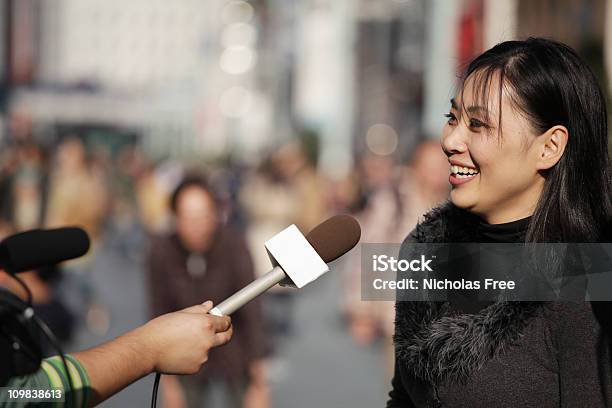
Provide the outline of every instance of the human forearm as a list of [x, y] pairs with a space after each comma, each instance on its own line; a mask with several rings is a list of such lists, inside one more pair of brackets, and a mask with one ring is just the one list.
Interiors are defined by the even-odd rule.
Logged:
[[154, 354], [152, 348], [147, 344], [148, 340], [141, 335], [142, 328], [138, 328], [109, 342], [94, 348], [73, 354], [80, 362], [87, 372], [90, 380], [91, 388], [91, 396], [89, 400], [89, 406], [94, 406], [120, 391], [127, 386], [154, 371]]
[[74, 354], [88, 374], [91, 388], [90, 407], [98, 404], [121, 390], [133, 382], [152, 372], [158, 372], [166, 374], [192, 374], [198, 372], [208, 357], [208, 353], [211, 348], [227, 343], [232, 335], [230, 318], [209, 315], [208, 311], [212, 308], [212, 302], [203, 305], [199, 305], [176, 312], [161, 316], [126, 334], [100, 346]]

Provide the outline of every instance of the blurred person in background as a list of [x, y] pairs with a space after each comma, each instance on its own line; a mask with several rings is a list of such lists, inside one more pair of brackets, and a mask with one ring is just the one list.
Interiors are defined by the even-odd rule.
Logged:
[[423, 215], [446, 199], [450, 191], [448, 183], [448, 162], [437, 140], [424, 141], [417, 146], [407, 165], [401, 169], [401, 173], [399, 181], [399, 188], [400, 200], [403, 208], [401, 222], [398, 226], [394, 242], [401, 242], [406, 234], [414, 228], [419, 220]]
[[179, 183], [183, 180], [185, 171], [183, 164], [175, 160], [168, 159], [154, 163], [151, 159], [145, 157], [142, 170], [137, 178], [135, 186], [136, 202], [141, 224], [148, 235], [164, 234], [172, 230], [172, 214], [170, 210], [170, 199], [173, 191]]
[[[256, 275], [261, 277], [271, 269], [271, 262], [264, 245], [266, 241], [296, 221], [298, 217], [298, 197], [290, 182], [281, 171], [274, 153], [262, 163], [253, 173], [248, 176], [240, 193], [239, 200], [248, 221], [246, 233], [248, 246], [253, 257]], [[283, 336], [287, 335], [291, 328], [291, 317], [292, 301], [290, 289], [276, 285], [265, 294], [263, 299], [267, 329], [275, 343]]]
[[11, 112], [7, 117], [7, 127], [8, 143], [1, 148], [0, 159], [0, 216], [9, 227], [10, 231], [16, 229], [20, 231], [41, 226], [46, 209], [47, 168], [44, 153], [39, 145], [35, 143], [32, 134], [33, 123], [31, 115], [26, 112]]
[[[244, 237], [239, 232], [220, 222], [220, 209], [214, 194], [203, 177], [195, 175], [186, 177], [176, 188], [171, 196], [170, 206], [175, 216], [175, 230], [169, 235], [155, 237], [152, 241], [148, 261], [150, 275], [152, 315], [156, 316], [210, 299], [217, 304], [249, 283], [254, 279], [253, 265]], [[177, 408], [184, 407], [252, 407], [262, 408], [268, 406], [268, 391], [262, 363], [265, 345], [260, 302], [256, 299], [232, 315], [233, 324], [236, 328], [233, 341], [223, 348], [211, 353], [207, 366], [194, 376], [180, 378], [167, 376], [162, 379], [163, 401], [165, 407]], [[211, 405], [211, 402], [220, 400], [220, 405]]]
[[68, 137], [61, 142], [57, 149], [55, 166], [51, 177], [49, 195], [49, 206], [46, 218], [46, 226], [51, 228], [69, 225], [78, 225], [86, 230], [94, 243], [100, 235], [104, 218], [108, 193], [104, 187], [106, 183], [100, 179], [100, 173], [92, 172], [87, 159], [85, 147], [81, 139], [74, 137]]
[[43, 222], [46, 209], [48, 180], [44, 154], [40, 146], [32, 142], [23, 142], [16, 145], [11, 153], [15, 155], [17, 161], [15, 167], [11, 173], [7, 174], [5, 195], [2, 201], [2, 207], [3, 217], [10, 222], [17, 232], [41, 227]]
[[363, 208], [363, 198], [360, 183], [360, 177], [354, 166], [345, 176], [338, 178], [330, 179], [326, 190], [325, 195], [327, 202], [327, 206], [331, 213], [345, 212], [354, 213]]
[[15, 145], [8, 145], [0, 150], [0, 220], [5, 225], [12, 223], [12, 217], [13, 197], [12, 186], [13, 176], [18, 165], [18, 154], [17, 154]]
[[273, 155], [273, 160], [275, 168], [279, 175], [288, 185], [296, 199], [296, 204], [295, 211], [296, 217], [294, 222], [303, 233], [307, 233], [324, 219], [327, 214], [326, 201], [322, 192], [325, 191], [325, 184], [323, 179], [318, 173], [311, 157], [310, 159], [305, 150], [304, 142], [295, 141], [284, 145]]
[[[401, 167], [398, 183], [398, 190], [400, 197], [400, 203], [402, 207], [401, 216], [391, 242], [400, 243], [408, 232], [413, 230], [421, 218], [429, 211], [447, 198], [450, 190], [448, 184], [448, 162], [437, 140], [429, 140], [421, 143], [416, 147], [407, 164]], [[393, 374], [394, 364], [394, 348], [392, 342], [394, 331], [395, 310], [393, 302], [383, 301], [378, 303], [378, 318], [384, 339], [384, 348], [388, 378], [390, 380]]]
[[215, 192], [218, 200], [224, 209], [223, 214], [223, 221], [234, 228], [245, 231], [247, 227], [246, 216], [243, 206], [241, 206], [239, 197], [243, 187], [245, 177], [248, 173], [249, 168], [230, 157], [213, 165], [207, 165], [207, 172], [211, 186]]
[[[447, 197], [449, 191], [447, 179], [448, 163], [438, 141], [426, 141], [417, 146], [407, 165], [403, 166], [395, 166], [391, 157], [371, 155], [365, 157], [362, 163], [362, 170], [364, 187], [363, 208], [357, 214], [362, 226], [365, 242], [388, 243], [400, 243], [407, 232], [413, 229], [420, 217]], [[394, 330], [394, 303], [385, 301], [375, 302], [361, 302], [360, 257], [355, 255], [347, 265], [346, 306], [351, 333], [358, 344], [369, 344], [382, 336], [389, 378], [393, 375], [393, 356], [392, 337]]]
[[151, 162], [147, 161], [144, 165], [142, 173], [136, 182], [136, 199], [139, 217], [145, 231], [149, 234], [158, 234], [168, 230], [170, 221], [169, 218], [168, 204], [171, 191], [166, 187], [158, 175], [154, 166]]
[[141, 261], [140, 256], [143, 252], [143, 247], [146, 240], [142, 220], [142, 214], [138, 214], [141, 208], [139, 200], [139, 183], [147, 167], [147, 161], [144, 154], [138, 145], [128, 144], [120, 148], [112, 174], [112, 199], [111, 212], [112, 220], [111, 224], [113, 237], [112, 244], [117, 252], [130, 261], [137, 262]]
[[[240, 193], [239, 200], [248, 220], [247, 235], [248, 244], [254, 259], [257, 276], [261, 276], [270, 270], [271, 263], [263, 243], [293, 223], [305, 234], [324, 219], [327, 211], [324, 193], [324, 184], [312, 162], [307, 156], [303, 143], [291, 142], [280, 147], [269, 156], [256, 171], [248, 177]], [[292, 332], [292, 322], [293, 296], [291, 289], [276, 285], [267, 292], [264, 300], [265, 314], [268, 327], [276, 343]]]
[[[355, 214], [362, 228], [362, 242], [380, 243], [389, 242], [390, 237], [396, 237], [399, 222], [402, 218], [404, 210], [396, 180], [396, 167], [393, 157], [371, 153], [364, 156], [358, 164], [359, 183], [361, 192], [354, 208]], [[360, 283], [361, 260], [359, 253], [354, 253], [347, 260], [344, 266], [344, 309], [348, 322], [350, 332], [357, 344], [368, 345], [375, 341], [381, 334], [380, 316], [381, 312], [378, 302], [362, 302]]]
[[105, 175], [93, 170], [87, 157], [85, 146], [82, 140], [75, 136], [69, 136], [62, 140], [56, 151], [55, 165], [50, 176], [48, 207], [46, 214], [45, 227], [50, 228], [69, 226], [78, 226], [84, 229], [90, 237], [92, 246], [88, 255], [67, 265], [66, 283], [61, 290], [65, 292], [65, 298], [70, 300], [70, 307], [74, 310], [84, 311], [86, 324], [90, 331], [99, 335], [105, 334], [109, 330], [110, 315], [107, 307], [98, 301], [90, 276], [96, 252], [96, 247], [101, 235], [107, 213], [109, 196]]

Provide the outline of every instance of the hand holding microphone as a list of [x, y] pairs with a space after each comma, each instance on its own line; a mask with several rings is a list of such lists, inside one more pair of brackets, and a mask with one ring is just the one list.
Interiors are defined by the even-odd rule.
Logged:
[[[250, 301], [278, 283], [283, 283], [300, 288], [313, 281], [329, 270], [326, 264], [333, 261], [351, 250], [359, 242], [361, 231], [358, 222], [353, 218], [347, 215], [337, 215], [316, 226], [305, 238], [294, 225], [289, 227], [266, 242], [266, 247], [272, 261], [276, 266], [266, 274], [245, 287], [218, 305], [208, 312], [218, 318], [225, 318]], [[156, 367], [158, 373], [155, 380], [152, 398], [152, 407], [156, 406], [158, 389], [161, 376], [159, 372], [165, 370], [161, 367]], [[231, 333], [231, 328], [228, 333], [216, 333], [220, 341], [229, 340]]]
[[[73, 361], [77, 362], [89, 379], [89, 406], [95, 405], [118, 392], [134, 381], [152, 372], [160, 372], [172, 374], [192, 374], [198, 371], [208, 358], [210, 349], [228, 342], [233, 334], [230, 318], [209, 315], [213, 302], [202, 304], [157, 317], [144, 325], [102, 345], [72, 354]], [[79, 257], [87, 252], [90, 242], [86, 232], [79, 228], [69, 227], [50, 230], [33, 230], [13, 235], [0, 242], [0, 268], [17, 278], [17, 273]], [[6, 324], [9, 316], [22, 316], [30, 307], [30, 300], [23, 302], [8, 292], [0, 290], [0, 321]], [[84, 395], [83, 383], [79, 370], [73, 370], [69, 379], [71, 395]], [[7, 381], [16, 376], [31, 373], [41, 366], [39, 360], [28, 363], [28, 372], [7, 372]], [[37, 378], [51, 375], [40, 370], [41, 374], [31, 377], [32, 385], [39, 384]], [[64, 354], [59, 350], [65, 368], [64, 372], [69, 372]], [[19, 383], [22, 387], [30, 377], [20, 377]], [[17, 333], [9, 333], [12, 343], [14, 343]], [[4, 379], [3, 370], [8, 369], [3, 365], [0, 371], [0, 379]], [[10, 349], [8, 355], [16, 356], [15, 350]], [[24, 337], [24, 344], [29, 344]]]
[[[356, 245], [360, 237], [360, 225], [351, 217], [345, 215], [332, 217], [315, 228], [305, 237], [293, 226], [278, 234], [265, 244], [275, 266], [269, 273], [253, 282], [211, 310], [212, 304], [198, 305], [161, 316], [134, 330], [109, 342], [85, 351], [78, 352], [73, 355], [89, 376], [92, 393], [89, 400], [90, 405], [97, 404], [148, 373], [158, 371], [151, 405], [156, 404], [160, 373], [187, 374], [197, 372], [207, 359], [210, 349], [228, 342], [232, 334], [231, 320], [227, 316], [277, 283], [285, 283], [301, 288], [328, 271], [327, 263], [343, 255]], [[89, 249], [89, 239], [83, 230], [76, 228], [63, 228], [55, 230], [37, 230], [11, 236], [0, 243], [0, 268], [12, 274], [49, 264], [53, 264], [83, 255]]]
[[132, 336], [133, 342], [146, 351], [143, 356], [148, 362], [149, 372], [153, 371], [168, 374], [193, 374], [198, 372], [207, 360], [209, 351], [213, 348], [225, 344], [230, 340], [233, 333], [230, 318], [226, 316], [222, 317], [213, 316], [208, 313], [212, 307], [212, 302], [208, 301], [203, 304], [194, 306], [160, 316], [152, 320], [127, 335]]

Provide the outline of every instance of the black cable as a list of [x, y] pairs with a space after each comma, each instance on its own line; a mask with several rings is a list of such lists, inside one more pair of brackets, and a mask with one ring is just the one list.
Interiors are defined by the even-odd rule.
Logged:
[[11, 273], [12, 274], [8, 274], [19, 283], [21, 287], [25, 290], [27, 299], [26, 298], [26, 302], [27, 306], [31, 308], [32, 306], [33, 297], [30, 288], [26, 285], [24, 281], [15, 274]]
[[74, 386], [65, 355], [57, 339], [51, 330], [45, 322], [36, 315], [34, 314], [33, 309], [29, 308], [32, 310], [32, 319], [38, 326], [42, 331], [45, 335], [51, 344], [57, 351], [64, 366], [68, 380], [69, 385], [69, 389], [71, 393], [71, 397], [74, 402]]
[[[68, 380], [69, 390], [72, 395], [74, 388], [72, 378], [64, 353], [57, 339], [47, 324], [34, 313], [32, 303], [33, 297], [31, 291], [24, 281], [15, 274], [8, 274], [16, 280], [25, 291], [27, 296], [26, 302], [27, 306], [25, 310], [22, 312], [23, 316], [26, 320], [30, 320], [34, 322], [47, 338], [48, 340], [58, 353], [65, 369]], [[75, 398], [73, 394], [71, 398]]]
[[156, 373], [156, 375], [153, 388], [151, 404], [151, 408], [156, 408], [157, 406], [157, 397], [159, 386], [161, 375], [160, 373]]

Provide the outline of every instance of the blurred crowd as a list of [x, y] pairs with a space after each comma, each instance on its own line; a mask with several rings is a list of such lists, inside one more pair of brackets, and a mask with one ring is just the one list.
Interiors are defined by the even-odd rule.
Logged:
[[[359, 220], [362, 228], [362, 242], [400, 243], [424, 212], [446, 198], [448, 187], [448, 165], [437, 141], [426, 141], [417, 146], [407, 161], [398, 162], [392, 155], [363, 154], [347, 177], [333, 180], [318, 171], [316, 154], [300, 138], [272, 150], [254, 167], [225, 160], [192, 166], [176, 160], [152, 160], [137, 143], [126, 143], [115, 150], [91, 142], [77, 133], [68, 133], [52, 143], [41, 143], [26, 135], [11, 138], [0, 150], [0, 234], [4, 236], [29, 229], [77, 225], [88, 231], [93, 246], [86, 258], [57, 267], [21, 274], [32, 292], [37, 309], [65, 344], [79, 326], [102, 335], [112, 323], [89, 278], [90, 267], [101, 247], [110, 248], [116, 255], [139, 264], [147, 277], [151, 317], [209, 299], [219, 302], [271, 267], [263, 242], [293, 223], [305, 233], [330, 215], [349, 212]], [[292, 290], [277, 286], [261, 299], [237, 313], [234, 319], [236, 339], [231, 350], [222, 348], [200, 375], [185, 379], [166, 378], [162, 384], [164, 406], [173, 407], [198, 405], [213, 392], [225, 395], [224, 407], [270, 407], [267, 384], [273, 372], [275, 351], [281, 342], [292, 335]], [[338, 265], [344, 290], [337, 298], [346, 329], [360, 346], [379, 345], [392, 354], [393, 302], [361, 302], [360, 275], [360, 255], [358, 247]], [[0, 275], [0, 284], [24, 296], [19, 287], [5, 275]]]

